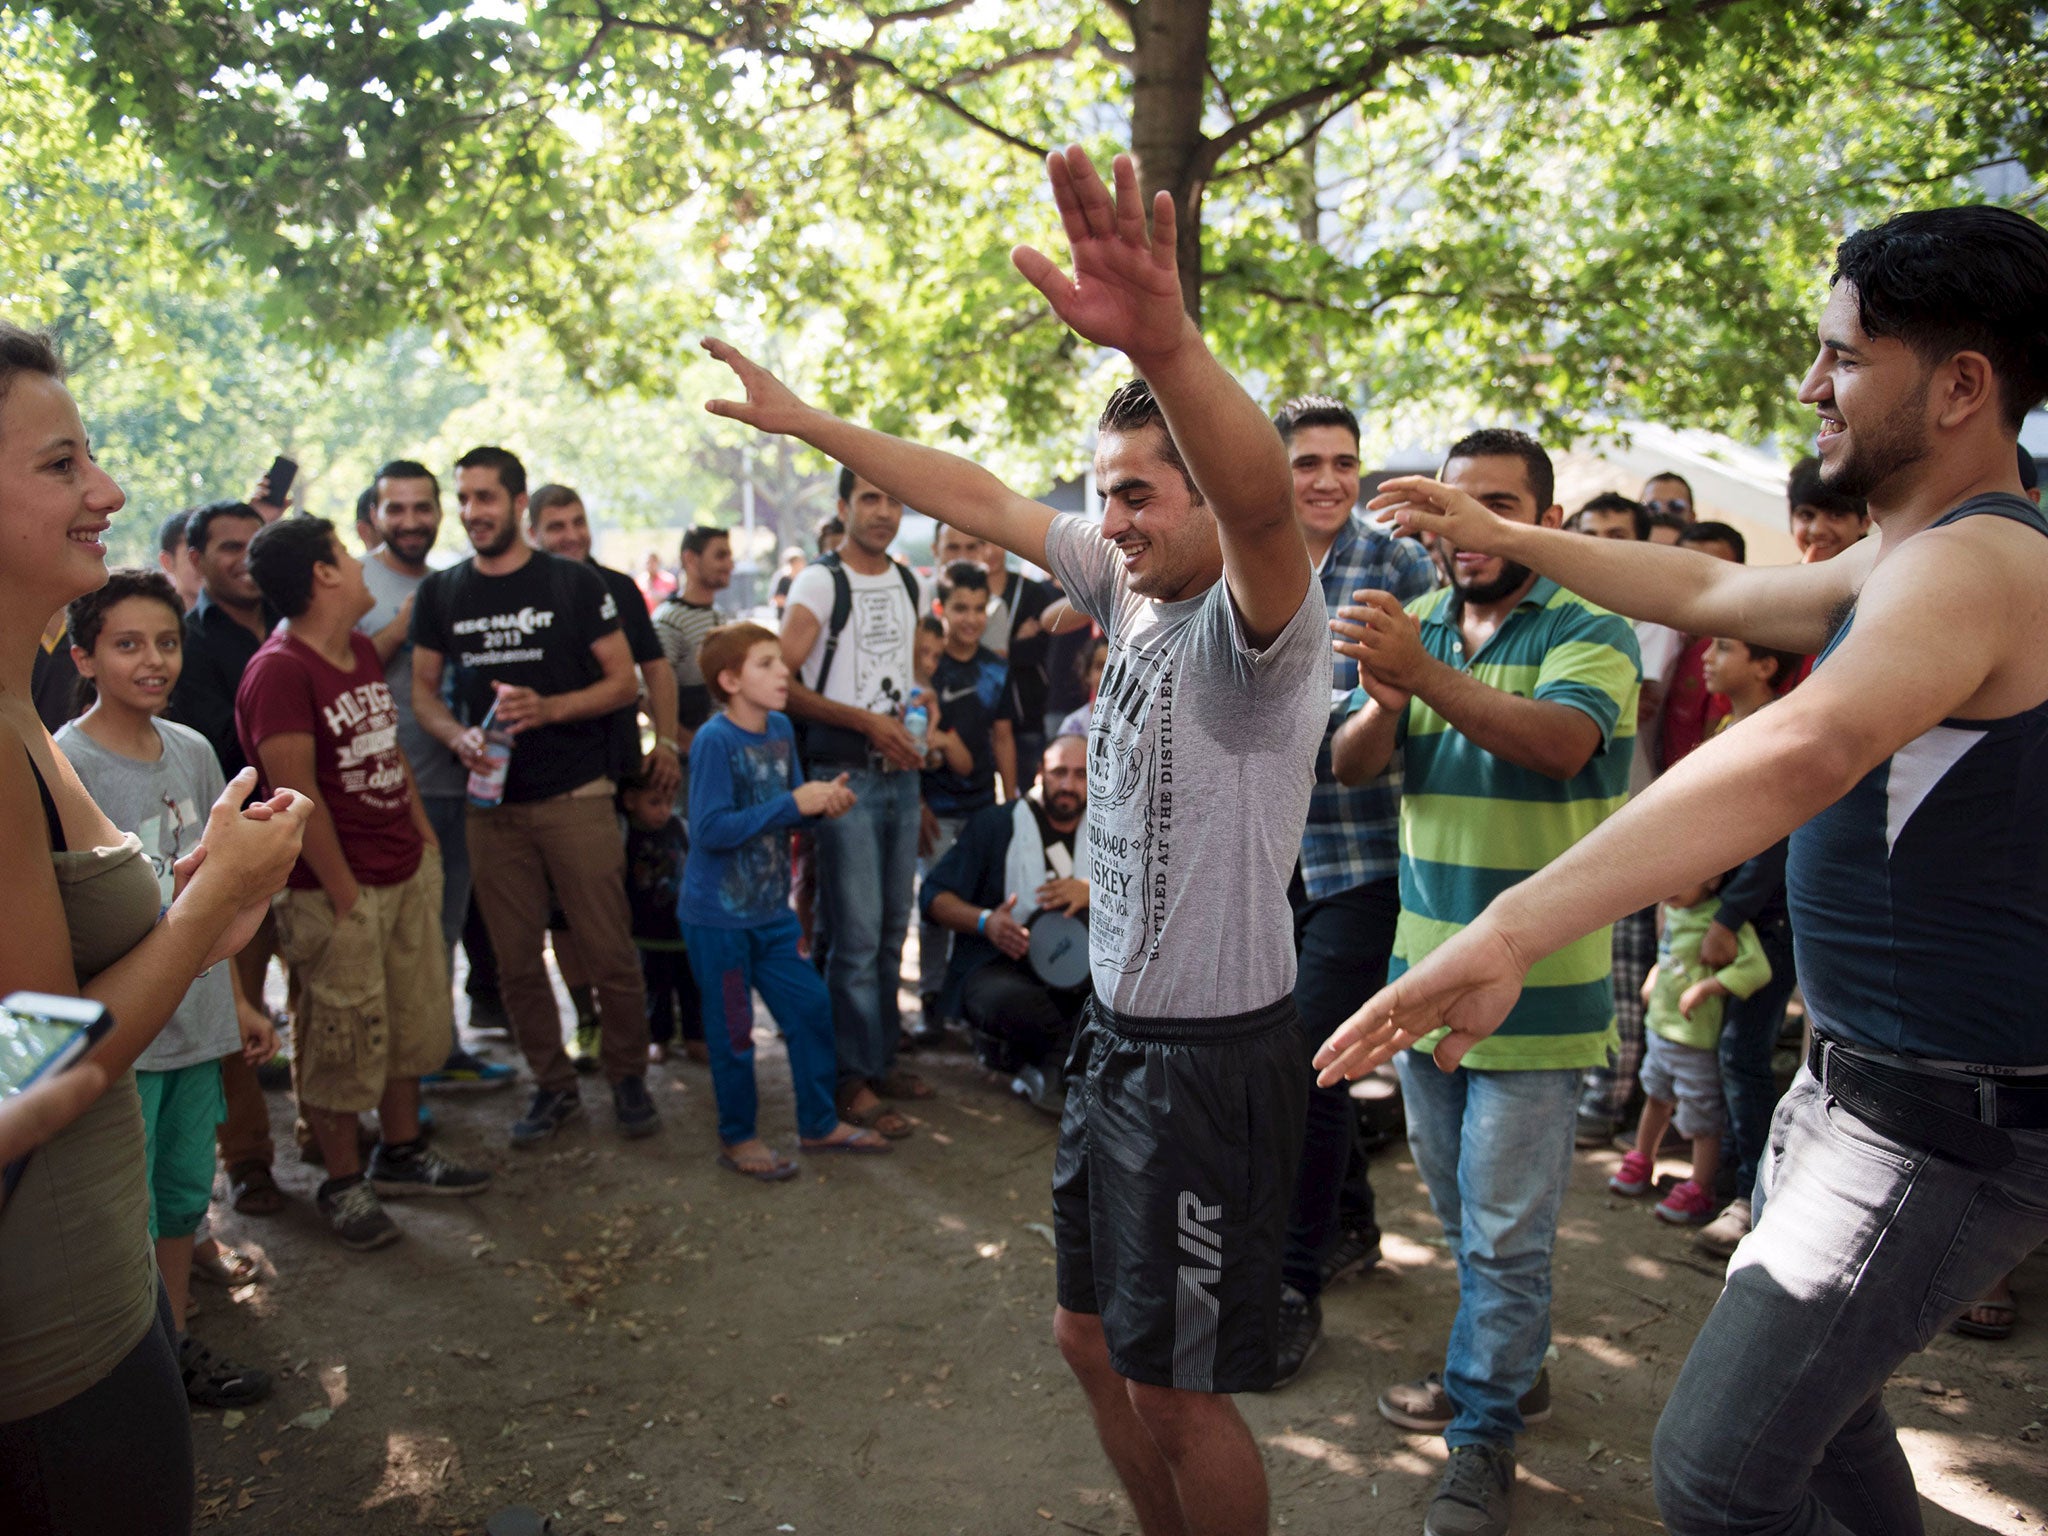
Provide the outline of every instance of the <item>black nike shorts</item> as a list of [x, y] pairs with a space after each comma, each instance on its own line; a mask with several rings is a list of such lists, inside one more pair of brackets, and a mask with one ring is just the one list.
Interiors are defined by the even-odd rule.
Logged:
[[1276, 1375], [1282, 1256], [1310, 1089], [1291, 997], [1255, 1012], [1227, 1017], [1185, 1020], [1127, 1018], [1091, 1001], [1069, 1058], [1066, 1103], [1053, 1179], [1059, 1305], [1072, 1312], [1100, 1315], [1112, 1367], [1126, 1379], [1213, 1394], [1269, 1389]]

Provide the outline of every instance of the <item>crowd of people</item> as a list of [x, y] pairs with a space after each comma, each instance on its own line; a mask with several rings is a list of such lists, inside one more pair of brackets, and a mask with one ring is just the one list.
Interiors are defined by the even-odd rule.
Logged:
[[[506, 1120], [512, 1147], [546, 1145], [584, 1113], [583, 1078], [603, 1076], [619, 1136], [659, 1132], [649, 1064], [679, 1058], [709, 1070], [722, 1169], [776, 1183], [814, 1156], [889, 1156], [937, 1088], [905, 1062], [957, 1036], [1022, 1099], [1055, 1117], [1056, 1338], [1147, 1536], [1266, 1530], [1265, 1473], [1230, 1393], [1284, 1389], [1317, 1351], [1326, 1288], [1379, 1260], [1366, 1119], [1346, 1080], [1392, 1062], [1409, 1145], [1456, 1264], [1460, 1306], [1438, 1370], [1380, 1393], [1380, 1415], [1450, 1446], [1425, 1532], [1474, 1536], [1511, 1530], [1516, 1438], [1548, 1415], [1552, 1255], [1576, 1149], [1625, 1147], [1610, 1183], [1733, 1264], [1656, 1438], [1658, 1500], [1672, 1531], [1917, 1530], [1910, 1477], [1880, 1399], [1885, 1376], [1938, 1327], [2010, 1331], [2009, 1271], [2048, 1229], [2048, 1058], [2027, 1026], [2048, 912], [2039, 739], [2048, 729], [2048, 663], [2024, 645], [2048, 550], [2017, 422], [2048, 388], [2048, 237], [2022, 218], [1979, 210], [1904, 217], [1845, 243], [1805, 398], [1825, 425], [1786, 491], [1800, 567], [1746, 569], [1744, 540], [1672, 472], [1564, 513], [1545, 446], [1509, 427], [1468, 432], [1432, 476], [1387, 480], [1363, 509], [1360, 422], [1337, 398], [1301, 397], [1269, 419], [1211, 356], [1179, 306], [1170, 200], [1140, 218], [1128, 160], [1108, 188], [1077, 150], [1050, 162], [1075, 271], [1021, 248], [1016, 262], [1062, 320], [1136, 366], [1096, 425], [1102, 521], [1052, 513], [970, 464], [824, 415], [725, 343], [706, 343], [745, 391], [709, 408], [837, 460], [836, 512], [775, 589], [776, 629], [720, 609], [734, 566], [724, 529], [687, 529], [675, 573], [598, 565], [582, 497], [487, 445], [452, 466], [464, 555], [436, 566], [444, 486], [426, 463], [393, 457], [361, 496], [352, 540], [269, 485], [165, 519], [158, 569], [106, 569], [100, 538], [123, 495], [96, 463], [48, 341], [0, 327], [0, 709], [25, 750], [0, 754], [19, 918], [3, 939], [6, 988], [96, 998], [115, 1022], [84, 1063], [0, 1103], [0, 1366], [0, 1511], [23, 1532], [183, 1532], [192, 1516], [187, 1413], [259, 1401], [271, 1383], [187, 1332], [191, 1279], [249, 1272], [206, 1228], [218, 1167], [235, 1211], [281, 1211], [265, 1086], [288, 1091], [322, 1220], [353, 1251], [398, 1241], [390, 1200], [487, 1196], [491, 1178], [436, 1149], [427, 1092], [510, 1089], [523, 1074], [473, 1045], [495, 1031], [514, 1041], [531, 1095]], [[787, 1048], [795, 1139], [759, 1125], [755, 995]], [[927, 576], [896, 555], [906, 499], [937, 519]], [[106, 1421], [138, 1477], [104, 1476]], [[459, 948], [472, 1045], [455, 1030]]]

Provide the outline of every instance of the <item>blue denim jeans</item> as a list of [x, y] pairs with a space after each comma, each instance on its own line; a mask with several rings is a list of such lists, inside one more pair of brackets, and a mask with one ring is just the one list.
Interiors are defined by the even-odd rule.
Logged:
[[1581, 1069], [1441, 1072], [1427, 1054], [1403, 1050], [1398, 1059], [1410, 1146], [1457, 1265], [1460, 1299], [1441, 1378], [1456, 1411], [1446, 1434], [1448, 1445], [1511, 1444], [1524, 1427], [1517, 1401], [1536, 1383], [1550, 1340], [1551, 1263], [1559, 1211], [1570, 1177]]
[[[857, 804], [841, 818], [817, 822], [815, 836], [820, 906], [828, 940], [826, 978], [830, 993], [840, 1082], [882, 1079], [894, 1070], [900, 1022], [898, 1002], [903, 950], [914, 900], [920, 815], [919, 778], [915, 772], [851, 772], [849, 785]], [[833, 777], [841, 770], [822, 767], [807, 775]]]
[[1886, 1379], [2048, 1236], [2048, 1132], [2011, 1132], [2017, 1158], [1995, 1173], [1979, 1170], [1895, 1141], [1828, 1098], [1804, 1068], [1777, 1109], [1756, 1191], [1756, 1225], [1735, 1252], [1725, 1289], [1694, 1343], [1658, 1425], [1652, 1451], [1658, 1506], [1671, 1536], [1919, 1536], [1923, 1529], [1912, 1475], [1881, 1397]]
[[801, 927], [793, 911], [757, 928], [733, 929], [683, 924], [689, 964], [703, 1000], [704, 1031], [717, 1106], [721, 1142], [729, 1146], [752, 1139], [756, 1132], [757, 1106], [753, 1037], [753, 994], [757, 989], [785, 1039], [792, 1074], [800, 1135], [814, 1140], [828, 1136], [838, 1123], [834, 1103], [835, 1057], [828, 991], [812, 965], [798, 953]]
[[1768, 1141], [1777, 1092], [1771, 1061], [1784, 1021], [1786, 1003], [1797, 981], [1790, 928], [1776, 923], [1758, 936], [1771, 967], [1771, 979], [1748, 999], [1728, 999], [1718, 1050], [1728, 1129], [1723, 1158], [1733, 1165], [1736, 1197], [1751, 1198]]

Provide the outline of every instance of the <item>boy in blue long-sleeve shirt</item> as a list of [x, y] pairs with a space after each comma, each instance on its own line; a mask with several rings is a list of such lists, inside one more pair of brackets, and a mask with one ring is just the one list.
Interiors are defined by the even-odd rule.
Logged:
[[697, 732], [690, 750], [689, 848], [677, 913], [700, 996], [719, 1119], [720, 1165], [768, 1182], [792, 1177], [798, 1169], [756, 1135], [752, 992], [757, 988], [787, 1042], [802, 1150], [877, 1153], [892, 1150], [882, 1136], [839, 1119], [832, 1096], [837, 1073], [829, 994], [817, 971], [799, 954], [800, 924], [789, 903], [788, 831], [808, 818], [842, 816], [855, 802], [844, 781], [805, 782], [786, 714], [789, 674], [777, 635], [760, 625], [741, 623], [715, 629], [698, 650], [699, 668], [720, 711]]

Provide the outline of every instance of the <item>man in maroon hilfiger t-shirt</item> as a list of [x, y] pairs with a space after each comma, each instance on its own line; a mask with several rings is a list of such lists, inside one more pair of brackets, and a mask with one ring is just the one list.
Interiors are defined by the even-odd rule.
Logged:
[[[398, 715], [374, 643], [353, 626], [374, 605], [361, 568], [325, 519], [294, 517], [262, 528], [249, 545], [249, 574], [285, 621], [249, 661], [236, 694], [236, 725], [244, 750], [272, 789], [291, 787], [314, 802], [303, 852], [275, 906], [280, 951], [295, 973], [300, 1001], [294, 1029], [300, 1100], [323, 1152], [328, 1176], [318, 1191], [318, 1207], [344, 1246], [376, 1248], [399, 1237], [378, 1196], [475, 1194], [489, 1184], [488, 1173], [457, 1168], [421, 1143], [418, 1078], [443, 1064], [452, 1038], [452, 1001], [439, 921], [443, 881], [438, 846], [397, 737]], [[357, 1116], [376, 1108], [382, 1137], [364, 1174], [356, 1140]]]

